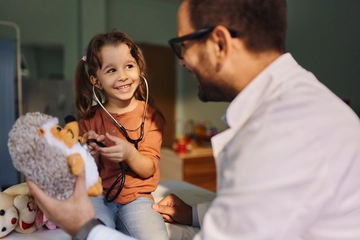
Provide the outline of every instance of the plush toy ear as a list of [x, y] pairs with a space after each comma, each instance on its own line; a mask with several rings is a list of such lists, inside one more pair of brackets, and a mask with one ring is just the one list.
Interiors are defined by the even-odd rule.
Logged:
[[64, 120], [66, 124], [71, 122], [75, 122], [76, 120], [76, 118], [74, 116], [70, 115], [69, 115], [65, 117]]
[[39, 127], [38, 132], [41, 137], [44, 137], [45, 132], [44, 129], [40, 128]]

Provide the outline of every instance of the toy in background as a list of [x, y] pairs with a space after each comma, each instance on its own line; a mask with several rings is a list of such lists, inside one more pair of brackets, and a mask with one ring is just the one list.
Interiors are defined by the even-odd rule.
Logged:
[[187, 143], [191, 142], [191, 140], [199, 147], [207, 147], [211, 146], [211, 138], [215, 135], [217, 134], [217, 128], [211, 124], [212, 123], [208, 121], [202, 122], [191, 120], [190, 120], [186, 123], [185, 128], [185, 139]]
[[202, 122], [190, 120], [185, 123], [185, 136], [179, 136], [173, 146], [174, 150], [181, 155], [191, 151], [196, 148], [203, 147], [211, 147], [211, 137], [217, 134], [217, 128], [210, 123], [212, 122]]
[[191, 151], [191, 144], [188, 142], [187, 142], [185, 137], [184, 136], [180, 136], [175, 140], [177, 141], [173, 144], [173, 148], [177, 153], [179, 155], [183, 155], [187, 153], [189, 151]]
[[102, 192], [102, 185], [94, 159], [90, 154], [79, 142], [79, 127], [74, 118], [66, 123], [64, 127], [59, 126], [57, 118], [37, 112], [33, 112], [22, 116], [17, 119], [9, 134], [8, 147], [15, 168], [35, 183], [48, 195], [61, 200], [66, 199], [72, 195], [76, 176], [81, 173], [85, 164], [86, 182], [86, 186], [90, 196], [99, 196]]
[[47, 219], [47, 218], [39, 208], [36, 214], [35, 223], [37, 229], [46, 229], [53, 230], [57, 228], [57, 227], [54, 223]]
[[22, 183], [20, 184], [14, 185], [6, 189], [2, 192], [0, 192], [0, 238], [3, 238], [13, 231], [26, 234], [31, 233], [37, 230], [35, 223], [35, 219], [37, 211], [37, 207], [31, 195], [26, 183]]

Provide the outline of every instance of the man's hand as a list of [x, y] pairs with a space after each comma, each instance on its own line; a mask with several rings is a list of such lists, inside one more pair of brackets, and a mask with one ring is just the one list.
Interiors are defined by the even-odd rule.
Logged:
[[152, 207], [154, 210], [162, 214], [164, 220], [168, 222], [190, 225], [192, 224], [192, 210], [191, 206], [182, 201], [182, 200], [175, 195], [174, 194], [170, 194], [165, 197], [157, 204], [153, 204]]
[[95, 214], [93, 206], [87, 194], [85, 183], [85, 174], [83, 171], [77, 178], [73, 195], [66, 200], [61, 201], [46, 195], [35, 183], [28, 179], [26, 181], [34, 198], [37, 205], [43, 212], [47, 218], [59, 227], [72, 236], [75, 236], [76, 234], [85, 223], [94, 218], [95, 218]]

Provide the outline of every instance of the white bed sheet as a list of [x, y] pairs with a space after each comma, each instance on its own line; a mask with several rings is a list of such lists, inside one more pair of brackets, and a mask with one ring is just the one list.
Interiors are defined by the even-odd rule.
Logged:
[[[158, 187], [154, 193], [155, 202], [159, 201], [165, 196], [171, 193], [174, 193], [187, 203], [191, 205], [194, 204], [207, 201], [211, 201], [215, 197], [215, 193], [207, 190], [185, 182], [181, 181], [169, 181], [167, 182], [161, 182]], [[64, 232], [60, 228], [55, 230], [37, 230], [36, 232], [29, 234], [22, 234], [14, 232], [11, 233], [4, 239], [9, 240], [24, 240], [22, 239], [31, 240], [71, 240], [71, 236]], [[186, 240], [191, 239], [195, 235], [199, 228], [177, 224], [166, 223], [167, 228], [169, 235], [169, 240]]]

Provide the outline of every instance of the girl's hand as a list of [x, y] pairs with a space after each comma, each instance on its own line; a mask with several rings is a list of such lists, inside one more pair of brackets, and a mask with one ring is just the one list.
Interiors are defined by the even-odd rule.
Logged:
[[110, 147], [106, 147], [102, 148], [97, 146], [97, 151], [99, 151], [102, 156], [107, 158], [112, 161], [119, 162], [126, 161], [127, 165], [138, 175], [143, 178], [147, 178], [152, 177], [155, 171], [155, 167], [153, 161], [150, 157], [143, 155], [134, 147], [134, 145], [123, 139], [113, 136], [108, 133], [106, 133], [105, 137], [116, 144]]
[[[127, 141], [117, 137], [113, 136], [108, 133], [106, 133], [106, 137], [111, 141], [112, 141], [116, 144], [115, 145], [110, 147], [102, 148], [98, 146], [94, 146], [95, 145], [97, 144], [93, 143], [92, 142], [94, 148], [101, 153], [101, 155], [107, 158], [112, 161], [117, 162], [121, 162], [125, 160], [129, 160], [136, 150], [133, 145], [128, 142]], [[100, 135], [103, 136], [105, 139], [105, 135]]]
[[[95, 132], [93, 130], [89, 130], [88, 132], [84, 134], [83, 138], [87, 141], [90, 139], [93, 139], [99, 142], [104, 142], [105, 138], [105, 136], [103, 135], [99, 135]], [[88, 147], [89, 151], [93, 158], [97, 161], [100, 155], [99, 151], [97, 150], [99, 149], [98, 145], [94, 142], [90, 142], [88, 145]]]

